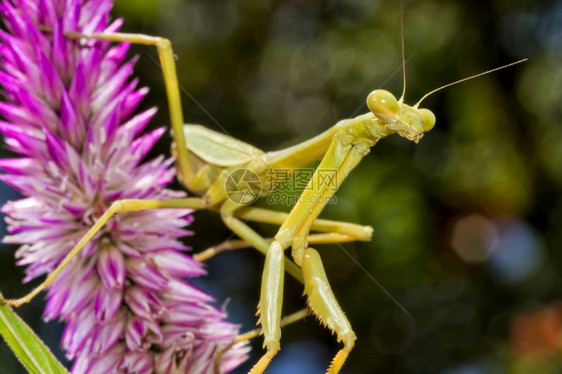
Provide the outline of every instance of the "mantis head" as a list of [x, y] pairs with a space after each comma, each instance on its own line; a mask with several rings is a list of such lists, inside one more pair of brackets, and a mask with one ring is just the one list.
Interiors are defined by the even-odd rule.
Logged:
[[429, 131], [434, 127], [436, 119], [434, 114], [429, 109], [418, 109], [417, 106], [412, 107], [403, 103], [402, 100], [397, 100], [393, 94], [385, 90], [380, 89], [371, 92], [367, 98], [367, 104], [372, 113], [383, 122], [385, 128], [391, 133], [397, 133], [401, 136], [413, 141], [417, 143], [424, 133]]

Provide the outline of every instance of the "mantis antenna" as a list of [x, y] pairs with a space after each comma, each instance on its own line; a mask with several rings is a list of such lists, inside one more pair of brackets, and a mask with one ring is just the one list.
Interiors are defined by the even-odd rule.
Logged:
[[523, 59], [519, 60], [499, 67], [474, 75], [452, 82], [437, 88], [424, 95], [412, 108], [418, 108], [422, 101], [431, 95], [443, 89], [475, 78], [497, 71], [514, 65], [519, 64], [528, 60], [528, 57]]
[[403, 100], [405, 95], [406, 87], [406, 71], [405, 52], [405, 48], [404, 27], [403, 4], [403, 1], [401, 1], [400, 4], [400, 13], [401, 35], [401, 46], [402, 60], [403, 82], [403, 89], [402, 94], [399, 100], [399, 102], [403, 102]]

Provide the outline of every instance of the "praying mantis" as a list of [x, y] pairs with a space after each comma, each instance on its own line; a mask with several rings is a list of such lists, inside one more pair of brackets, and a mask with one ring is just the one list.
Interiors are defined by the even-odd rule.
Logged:
[[[367, 98], [369, 112], [351, 119], [342, 121], [318, 136], [295, 146], [275, 152], [267, 152], [232, 138], [195, 125], [184, 125], [172, 49], [168, 39], [132, 34], [79, 34], [67, 33], [68, 38], [93, 38], [117, 42], [125, 41], [156, 46], [160, 57], [168, 97], [172, 130], [174, 135], [177, 166], [182, 184], [199, 197], [167, 200], [120, 200], [112, 205], [40, 286], [21, 299], [5, 301], [10, 305], [18, 306], [30, 300], [53, 281], [64, 267], [81, 249], [115, 215], [145, 209], [173, 208], [206, 209], [217, 211], [227, 227], [248, 243], [266, 255], [259, 309], [265, 340], [266, 352], [250, 373], [262, 373], [280, 348], [280, 324], [284, 275], [285, 271], [303, 283], [310, 310], [344, 343], [327, 372], [338, 374], [354, 344], [355, 334], [331, 290], [318, 252], [308, 245], [356, 240], [369, 241], [373, 228], [344, 222], [317, 219], [329, 199], [375, 143], [388, 135], [397, 134], [415, 143], [435, 125], [435, 118], [431, 111], [403, 103], [403, 96], [398, 99], [386, 90], [374, 90]], [[284, 179], [272, 176], [272, 171], [283, 169], [296, 171], [319, 159], [323, 159], [304, 192], [289, 214], [253, 207], [254, 198], [267, 196]], [[271, 244], [243, 221], [274, 223], [281, 227]], [[284, 257], [284, 250], [291, 247], [293, 262]], [[321, 178], [322, 171], [330, 174], [331, 178]]]

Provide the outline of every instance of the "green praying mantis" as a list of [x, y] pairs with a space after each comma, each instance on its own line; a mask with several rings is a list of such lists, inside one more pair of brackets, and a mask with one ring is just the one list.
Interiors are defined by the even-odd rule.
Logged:
[[[403, 102], [404, 93], [399, 99], [386, 90], [375, 90], [366, 97], [369, 112], [350, 119], [343, 120], [319, 135], [295, 146], [272, 152], [266, 152], [229, 136], [212, 131], [201, 126], [184, 124], [174, 56], [170, 41], [164, 38], [137, 34], [89, 34], [65, 33], [66, 37], [76, 39], [84, 38], [143, 44], [156, 46], [160, 59], [169, 105], [171, 127], [175, 141], [174, 150], [180, 182], [197, 197], [163, 200], [125, 200], [115, 201], [45, 280], [29, 294], [19, 299], [5, 301], [7, 305], [20, 306], [48, 287], [85, 244], [95, 236], [114, 215], [148, 209], [208, 209], [219, 213], [225, 225], [244, 241], [234, 240], [197, 255], [200, 261], [223, 250], [249, 245], [264, 253], [265, 259], [258, 312], [264, 338], [265, 353], [251, 370], [251, 374], [263, 373], [280, 348], [282, 298], [285, 271], [303, 284], [309, 310], [329, 329], [336, 334], [343, 347], [337, 352], [327, 373], [338, 374], [355, 343], [356, 335], [332, 292], [319, 253], [308, 245], [353, 241], [369, 241], [373, 231], [371, 227], [345, 222], [326, 220], [318, 217], [344, 180], [380, 139], [395, 133], [417, 143], [423, 135], [434, 127], [436, 120], [430, 109], [418, 108], [422, 100], [439, 89], [521, 62], [517, 62], [446, 85], [428, 93], [416, 105], [410, 106]], [[289, 214], [252, 206], [256, 198], [267, 196], [291, 174], [318, 160], [322, 160]], [[279, 228], [273, 240], [266, 239], [247, 225], [247, 221], [277, 224]], [[291, 247], [291, 261], [283, 252]], [[275, 173], [276, 170], [290, 170], [292, 173]], [[330, 177], [321, 177], [326, 172]]]

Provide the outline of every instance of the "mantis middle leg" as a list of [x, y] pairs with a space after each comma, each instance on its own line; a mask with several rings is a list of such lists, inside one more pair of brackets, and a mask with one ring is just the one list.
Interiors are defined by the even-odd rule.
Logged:
[[[225, 251], [248, 248], [254, 247], [251, 243], [242, 239], [232, 239], [206, 249], [193, 255], [193, 257], [196, 261], [203, 262]], [[307, 236], [307, 244], [326, 244], [350, 242], [357, 241], [355, 237], [348, 235], [331, 232], [320, 234], [311, 234]], [[269, 246], [274, 240], [274, 238], [264, 238]]]
[[53, 272], [51, 272], [43, 282], [24, 297], [17, 299], [3, 300], [4, 303], [11, 306], [17, 307], [32, 300], [36, 295], [52, 284], [65, 267], [80, 251], [104, 226], [114, 215], [141, 210], [154, 209], [202, 209], [207, 207], [205, 201], [199, 198], [184, 198], [182, 199], [152, 200], [142, 200], [132, 199], [115, 201], [111, 205], [70, 251]]
[[[373, 231], [372, 227], [346, 222], [315, 218], [311, 220], [310, 228], [314, 231], [328, 233], [336, 233], [349, 236], [354, 238], [358, 241], [370, 241]], [[282, 226], [289, 218], [289, 213], [248, 206], [239, 209], [233, 214], [237, 217], [250, 221], [268, 223]], [[323, 196], [323, 200], [327, 202], [330, 196]], [[325, 204], [320, 207], [325, 207]], [[336, 176], [333, 181], [338, 177]], [[315, 217], [319, 215], [317, 213]]]
[[[322, 219], [315, 219], [311, 226], [311, 230], [321, 232], [323, 234], [309, 234], [306, 238], [307, 243], [312, 244], [322, 244], [339, 243], [357, 241], [367, 241], [371, 240], [373, 229], [369, 226], [364, 226], [347, 222]], [[250, 221], [273, 224], [281, 226], [288, 217], [288, 213], [248, 206], [239, 209], [234, 212], [234, 217]], [[253, 244], [245, 240], [237, 239], [233, 239], [207, 249], [192, 256], [199, 261], [204, 261], [223, 251], [237, 249], [252, 247]], [[265, 238], [268, 248], [274, 238]]]
[[136, 44], [151, 45], [156, 46], [161, 64], [168, 101], [170, 117], [170, 121], [174, 137], [175, 143], [176, 161], [179, 175], [186, 187], [196, 174], [191, 164], [183, 130], [184, 122], [175, 61], [171, 43], [168, 39], [164, 38], [140, 34], [118, 33], [98, 33], [84, 34], [73, 32], [64, 32], [65, 36], [72, 39], [85, 39], [106, 40], [116, 42], [127, 42]]

